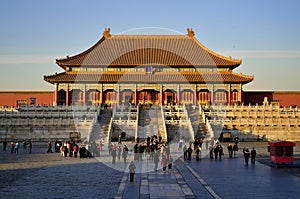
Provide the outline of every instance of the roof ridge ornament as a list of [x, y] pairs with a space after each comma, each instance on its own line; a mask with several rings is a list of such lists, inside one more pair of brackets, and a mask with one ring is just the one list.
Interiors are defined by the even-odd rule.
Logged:
[[187, 33], [189, 34], [186, 34], [190, 37], [194, 37], [195, 33], [194, 35], [194, 32], [192, 28], [187, 28]]
[[103, 37], [105, 38], [109, 38], [111, 36], [110, 32], [110, 28], [105, 28], [103, 32]]

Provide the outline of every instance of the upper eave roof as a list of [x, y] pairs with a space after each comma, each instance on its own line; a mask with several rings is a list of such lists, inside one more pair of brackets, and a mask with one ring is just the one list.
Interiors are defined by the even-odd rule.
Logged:
[[68, 73], [65, 72], [57, 74], [48, 76], [44, 76], [44, 80], [50, 83], [113, 83], [176, 83], [174, 84], [180, 83], [184, 84], [185, 83], [239, 83], [245, 84], [250, 82], [254, 79], [253, 76], [247, 76], [242, 74], [238, 74], [233, 72], [207, 72], [203, 73], [193, 72], [180, 72], [182, 73], [174, 72], [158, 72], [151, 74], [132, 72], [114, 72], [92, 73], [83, 73], [85, 72], [75, 73], [76, 72]]
[[188, 67], [195, 66], [214, 67], [212, 66], [221, 67], [228, 67], [233, 69], [241, 64], [241, 60], [232, 59], [231, 57], [226, 57], [218, 54], [208, 49], [195, 38], [194, 34], [182, 35], [112, 35], [104, 31], [103, 36], [98, 42], [87, 50], [79, 54], [65, 58], [56, 60], [56, 63], [63, 68], [70, 66], [80, 67], [81, 66], [87, 66], [94, 67], [101, 66], [108, 67], [112, 66], [123, 67], [133, 67], [143, 65], [154, 65]]

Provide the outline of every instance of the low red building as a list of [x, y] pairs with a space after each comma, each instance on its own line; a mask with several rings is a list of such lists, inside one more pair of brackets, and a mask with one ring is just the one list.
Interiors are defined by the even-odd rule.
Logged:
[[244, 91], [244, 104], [246, 105], [250, 104], [255, 105], [255, 104], [262, 105], [265, 97], [267, 97], [268, 101], [271, 102], [277, 102], [282, 106], [287, 106], [285, 107], [297, 105], [295, 106], [300, 106], [300, 92], [298, 91]]
[[21, 105], [30, 105], [51, 106], [53, 105], [54, 97], [54, 92], [52, 91], [0, 91], [0, 105], [1, 107], [5, 106], [10, 107], [17, 107]]

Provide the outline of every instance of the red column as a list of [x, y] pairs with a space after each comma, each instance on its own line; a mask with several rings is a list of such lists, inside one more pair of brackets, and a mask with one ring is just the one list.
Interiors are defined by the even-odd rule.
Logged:
[[57, 106], [58, 96], [58, 83], [56, 83], [55, 86], [54, 97], [54, 101], [53, 105], [56, 106]]
[[[165, 101], [167, 98], [167, 92], [164, 92], [164, 96], [163, 100]], [[163, 103], [164, 105], [164, 102]]]
[[212, 85], [211, 88], [211, 93], [210, 91], [211, 95], [211, 105], [215, 104], [214, 103], [214, 85]]
[[177, 104], [180, 105], [180, 100], [181, 102], [180, 96], [181, 98], [180, 93], [180, 86], [178, 83], [177, 90]]
[[162, 85], [160, 87], [159, 102], [161, 106], [163, 103], [163, 98]]
[[240, 106], [243, 102], [241, 101], [243, 100], [242, 97], [242, 84], [240, 84], [239, 94], [238, 99], [238, 101], [240, 102]]
[[228, 95], [228, 103], [227, 104], [231, 105], [231, 84], [229, 84]]
[[103, 101], [103, 91], [100, 91], [99, 96], [100, 94], [99, 104], [102, 105]]
[[84, 84], [83, 95], [83, 104], [81, 104], [85, 106], [86, 104], [86, 84]]
[[194, 105], [197, 105], [197, 92], [195, 88], [194, 93]]
[[69, 85], [67, 85], [66, 94], [66, 106], [70, 105], [69, 104]]
[[137, 85], [135, 84], [134, 98], [134, 102], [136, 106], [138, 104], [137, 95]]
[[118, 105], [122, 104], [119, 102], [121, 102], [120, 95], [120, 86], [121, 85], [117, 84], [117, 105]]

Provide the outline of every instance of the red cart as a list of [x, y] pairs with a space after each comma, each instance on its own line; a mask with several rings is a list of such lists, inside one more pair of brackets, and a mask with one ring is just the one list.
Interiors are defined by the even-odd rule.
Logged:
[[274, 142], [269, 142], [269, 149], [270, 155], [271, 165], [276, 167], [279, 166], [292, 166], [293, 164], [294, 159], [293, 156], [293, 147], [297, 145], [293, 142], [285, 141], [272, 141]]

